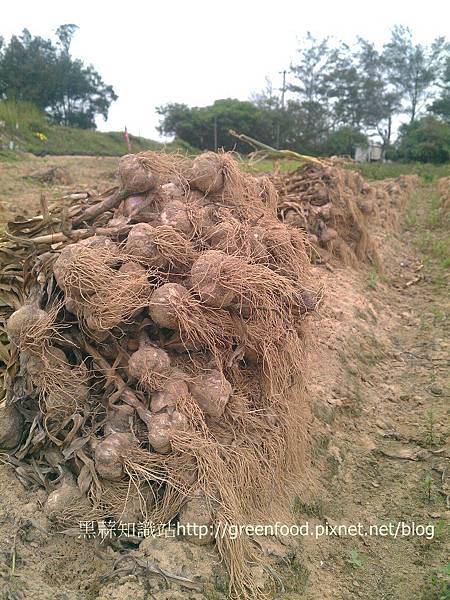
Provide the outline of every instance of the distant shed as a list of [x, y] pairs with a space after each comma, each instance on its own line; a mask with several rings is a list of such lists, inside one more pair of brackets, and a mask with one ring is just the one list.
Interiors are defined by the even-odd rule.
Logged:
[[356, 162], [383, 162], [384, 157], [383, 152], [381, 145], [375, 144], [371, 144], [367, 146], [357, 146], [355, 150], [355, 158], [354, 156]]

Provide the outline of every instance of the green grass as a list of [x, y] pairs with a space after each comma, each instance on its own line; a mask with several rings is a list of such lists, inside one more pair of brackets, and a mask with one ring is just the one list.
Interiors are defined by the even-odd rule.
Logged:
[[[17, 149], [37, 155], [84, 155], [107, 156], [121, 156], [128, 151], [121, 132], [110, 132], [106, 133], [65, 127], [47, 125], [38, 133], [43, 133], [47, 139], [42, 141], [31, 132], [17, 139]], [[145, 138], [130, 135], [132, 152], [138, 152], [146, 150], [160, 150], [165, 149], [169, 151], [173, 150], [184, 149], [182, 145], [175, 143], [164, 145]]]
[[450, 268], [450, 242], [448, 238], [444, 239], [436, 239], [431, 233], [431, 232], [425, 229], [421, 229], [417, 238], [413, 243], [424, 256], [424, 263], [437, 262], [442, 269], [446, 269]]
[[14, 130], [22, 132], [32, 130], [38, 131], [40, 128], [45, 127], [47, 122], [45, 116], [36, 106], [29, 102], [0, 101], [0, 119], [4, 124], [7, 130]]
[[[1, 150], [2, 146], [7, 149], [12, 140], [18, 152], [26, 152], [38, 155], [84, 155], [107, 156], [120, 156], [127, 153], [127, 149], [122, 132], [111, 132], [105, 133], [96, 131], [50, 125], [43, 113], [30, 103], [4, 101], [0, 101], [0, 161], [9, 161], [14, 160], [13, 156], [18, 157], [18, 153], [7, 150]], [[146, 138], [130, 135], [130, 140], [133, 152], [148, 150], [185, 151], [191, 153], [195, 152], [189, 145], [182, 142], [175, 141], [168, 144], [163, 144]]]
[[[380, 180], [399, 177], [400, 175], [413, 174], [420, 176], [423, 181], [429, 183], [437, 180], [442, 177], [450, 176], [450, 163], [439, 165], [416, 163], [387, 163], [379, 164], [349, 163], [345, 168], [360, 172], [363, 177], [369, 180]], [[282, 173], [294, 171], [298, 168], [299, 163], [294, 161], [282, 160], [275, 161], [271, 160], [265, 160], [255, 163], [248, 163], [244, 157], [242, 157], [246, 169], [255, 173], [266, 173], [271, 172], [277, 167]]]
[[352, 163], [354, 164], [349, 164], [347, 168], [360, 172], [363, 177], [369, 180], [381, 180], [389, 178], [395, 178], [402, 175], [415, 174], [421, 177], [424, 182], [431, 182], [443, 177], [450, 176], [450, 163], [439, 165], [416, 163], [387, 163], [379, 164], [375, 163], [367, 164]]
[[8, 150], [4, 150], [0, 149], [0, 162], [15, 162], [20, 160], [20, 157], [16, 152]]
[[[407, 207], [405, 224], [409, 232], [413, 234], [412, 244], [420, 252], [422, 261], [426, 268], [427, 274], [432, 277], [432, 282], [435, 287], [444, 289], [448, 284], [448, 272], [450, 268], [450, 239], [448, 232], [450, 217], [447, 211], [443, 210], [441, 199], [436, 191], [428, 186], [413, 192]], [[428, 326], [425, 321], [424, 326]]]
[[[29, 136], [24, 145], [24, 150], [38, 155], [52, 154], [57, 155], [85, 155], [108, 156], [117, 156], [127, 153], [127, 148], [121, 132], [113, 132], [105, 133], [94, 131], [54, 126], [49, 126], [42, 132], [47, 136], [47, 141], [42, 141], [35, 137]], [[162, 145], [144, 138], [139, 138], [129, 135], [133, 151], [138, 152], [144, 150], [158, 150]]]
[[450, 562], [446, 565], [433, 569], [426, 574], [425, 586], [420, 600], [450, 600]]

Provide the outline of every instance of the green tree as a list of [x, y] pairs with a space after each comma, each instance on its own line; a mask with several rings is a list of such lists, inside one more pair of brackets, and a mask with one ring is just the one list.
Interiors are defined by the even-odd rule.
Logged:
[[401, 127], [397, 147], [397, 157], [404, 160], [413, 161], [437, 163], [444, 163], [450, 161], [450, 125], [439, 120], [431, 115], [417, 120], [409, 124], [405, 124]]
[[289, 116], [284, 101], [284, 95], [286, 90], [280, 90], [283, 96], [276, 94], [271, 81], [267, 78], [266, 86], [261, 92], [252, 94], [250, 98], [252, 103], [265, 113], [268, 123], [268, 127], [271, 127], [271, 133], [266, 143], [276, 148], [287, 148], [287, 136], [290, 127], [289, 120]]
[[73, 24], [65, 24], [59, 26], [56, 31], [56, 35], [63, 50], [67, 54], [69, 54], [70, 44], [71, 46], [72, 39], [77, 30], [79, 29], [77, 25]]
[[332, 125], [330, 112], [329, 91], [330, 79], [335, 68], [336, 55], [327, 38], [320, 40], [316, 39], [309, 32], [297, 52], [297, 62], [290, 67], [291, 81], [287, 87], [293, 97], [287, 108], [292, 113], [290, 121], [301, 130], [289, 132], [288, 138], [296, 140], [300, 143], [304, 152], [316, 153], [323, 144], [323, 140], [327, 137]]
[[214, 105], [203, 107], [189, 107], [184, 104], [169, 104], [156, 108], [162, 118], [159, 128], [161, 134], [176, 137], [185, 141], [196, 148], [213, 150], [217, 147], [227, 150], [235, 149], [244, 152], [248, 152], [248, 145], [241, 143], [229, 134], [229, 130], [233, 129], [256, 138], [266, 143], [272, 143], [274, 127], [273, 115], [249, 101], [242, 101], [234, 99], [215, 100]]
[[331, 63], [332, 67], [325, 80], [329, 102], [331, 124], [333, 129], [343, 127], [347, 127], [358, 130], [361, 129], [364, 119], [367, 106], [365, 100], [362, 96], [362, 91], [363, 83], [359, 69], [358, 61], [355, 58], [355, 53], [347, 44], [341, 43], [338, 47], [334, 48]]
[[320, 40], [308, 35], [298, 53], [300, 59], [297, 65], [291, 70], [296, 82], [288, 87], [297, 106], [291, 105], [302, 118], [297, 118], [296, 124], [301, 130], [296, 132], [303, 144], [303, 149], [314, 153], [321, 152], [328, 153], [327, 140], [336, 132], [341, 130], [359, 132], [372, 136], [382, 137], [384, 147], [389, 145], [392, 133], [392, 121], [399, 107], [398, 93], [390, 87], [387, 79], [386, 66], [382, 55], [371, 42], [360, 38], [353, 47], [341, 42], [332, 46], [327, 38]]
[[378, 136], [382, 141], [384, 149], [391, 143], [393, 121], [400, 108], [400, 97], [397, 91], [392, 88], [388, 81], [384, 55], [378, 51], [372, 42], [359, 38], [354, 60], [357, 62], [360, 81], [358, 100], [362, 105], [361, 129], [369, 136]]
[[349, 127], [343, 127], [335, 131], [328, 137], [324, 150], [324, 154], [331, 155], [344, 155], [353, 156], [357, 145], [368, 145], [368, 138], [360, 130]]
[[44, 109], [48, 106], [55, 91], [55, 80], [54, 67], [56, 62], [55, 49], [51, 42], [40, 37], [32, 37], [28, 30], [24, 29], [21, 36], [12, 36], [8, 44], [0, 47], [0, 94], [9, 99], [24, 101], [29, 101]]
[[0, 95], [8, 99], [31, 102], [46, 112], [52, 121], [61, 124], [86, 128], [95, 128], [95, 117], [101, 115], [106, 120], [111, 103], [117, 99], [112, 86], [105, 84], [99, 74], [91, 65], [85, 66], [79, 59], [73, 59], [70, 53], [70, 43], [77, 28], [74, 24], [61, 25], [57, 30], [58, 43], [38, 37], [33, 37], [28, 30], [24, 30], [20, 36], [13, 36], [7, 45], [0, 45]]
[[409, 121], [413, 122], [436, 92], [436, 84], [439, 79], [444, 63], [449, 51], [449, 46], [444, 37], [437, 38], [428, 46], [414, 43], [412, 33], [407, 27], [397, 26], [392, 29], [391, 39], [384, 47], [384, 59], [388, 73], [388, 80], [400, 97], [403, 105], [403, 112], [409, 116]]
[[[394, 122], [401, 114], [407, 114], [410, 122], [414, 121], [436, 94], [445, 62], [449, 55], [449, 45], [444, 38], [437, 38], [429, 45], [418, 44], [414, 41], [410, 30], [400, 25], [392, 29], [391, 39], [380, 52], [372, 42], [359, 38], [356, 44], [351, 46], [341, 42], [333, 45], [328, 38], [318, 40], [309, 34], [302, 42], [297, 54], [296, 64], [291, 67], [291, 81], [288, 87], [290, 95], [289, 109], [294, 112], [286, 118], [297, 129], [288, 131], [285, 136], [291, 145], [301, 143], [303, 150], [313, 153], [328, 152], [327, 141], [337, 132], [350, 130], [381, 139], [385, 150], [390, 146]], [[433, 108], [442, 115], [448, 110], [448, 84], [439, 101]]]
[[450, 123], [450, 55], [446, 60], [441, 79], [438, 83], [438, 87], [440, 91], [438, 98], [436, 98], [429, 108], [434, 114], [438, 115], [448, 123]]
[[[356, 144], [364, 143], [371, 138], [381, 139], [385, 151], [392, 145], [393, 124], [406, 113], [411, 123], [421, 116], [424, 107], [435, 99], [429, 110], [448, 120], [450, 91], [449, 79], [450, 65], [444, 70], [445, 61], [449, 59], [449, 46], [444, 38], [438, 38], [429, 45], [416, 44], [408, 28], [397, 26], [392, 31], [391, 39], [380, 52], [371, 41], [359, 38], [355, 45], [350, 46], [341, 42], [333, 44], [329, 38], [318, 39], [309, 34], [302, 40], [294, 61], [290, 68], [286, 89], [274, 91], [270, 82], [262, 92], [252, 96], [250, 103], [229, 99], [216, 101], [211, 107], [191, 107], [174, 103], [159, 108], [162, 119], [160, 131], [167, 135], [175, 135], [197, 147], [212, 149], [216, 146], [247, 152], [249, 148], [228, 135], [228, 129], [233, 128], [271, 145], [311, 154], [352, 154]], [[420, 143], [418, 153], [425, 159], [425, 135], [430, 134], [433, 160], [442, 155], [439, 145], [443, 132], [437, 123], [422, 123], [418, 131], [403, 129], [403, 152], [412, 153], [409, 142]]]

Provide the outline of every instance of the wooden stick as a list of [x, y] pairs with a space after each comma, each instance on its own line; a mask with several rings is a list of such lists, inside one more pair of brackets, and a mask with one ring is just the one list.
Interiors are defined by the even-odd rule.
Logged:
[[76, 225], [93, 219], [103, 213], [114, 208], [123, 200], [129, 195], [129, 194], [124, 191], [119, 189], [110, 196], [104, 200], [96, 204], [89, 207], [80, 215], [73, 220], [73, 224]]
[[290, 150], [278, 150], [253, 138], [244, 134], [240, 134], [231, 129], [230, 128], [229, 134], [238, 139], [247, 143], [255, 148], [260, 148], [262, 153], [269, 158], [284, 158], [298, 161], [300, 162], [317, 164], [323, 167], [323, 162], [317, 158], [307, 155], [300, 154]]
[[70, 234], [71, 235], [60, 232], [30, 238], [15, 236], [7, 233], [4, 235], [13, 240], [25, 244], [45, 244], [50, 245], [61, 242], [70, 241], [74, 242], [91, 236], [95, 234], [108, 236], [127, 233], [131, 229], [132, 225], [124, 225], [119, 227], [108, 228], [84, 229], [72, 230]]

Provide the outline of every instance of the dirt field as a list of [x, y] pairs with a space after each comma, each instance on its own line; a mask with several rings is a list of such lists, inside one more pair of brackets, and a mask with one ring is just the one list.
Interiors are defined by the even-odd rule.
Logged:
[[[449, 555], [448, 520], [450, 513], [448, 422], [448, 359], [449, 353], [448, 244], [437, 191], [430, 186], [417, 189], [409, 203], [399, 235], [378, 232], [386, 271], [315, 268], [327, 289], [324, 310], [314, 324], [315, 351], [310, 359], [310, 392], [314, 414], [309, 425], [312, 440], [311, 486], [300, 491], [296, 503], [296, 524], [310, 527], [306, 536], [280, 536], [261, 542], [281, 576], [277, 598], [315, 600], [438, 600], [450, 598], [447, 559]], [[98, 540], [79, 539], [77, 528], [65, 535], [48, 531], [49, 524], [39, 509], [46, 493], [25, 490], [7, 465], [0, 465], [0, 598], [65, 600], [100, 599], [225, 599], [225, 582], [212, 548], [194, 546], [178, 539], [148, 538], [138, 547], [131, 542], [98, 544]], [[113, 184], [116, 159], [100, 158], [54, 157], [0, 164], [0, 222], [19, 214], [29, 214], [42, 192], [50, 199], [85, 186], [102, 189]], [[154, 572], [159, 570], [198, 581], [199, 589], [189, 589]], [[65, 168], [60, 182], [42, 183], [38, 178], [54, 166]], [[126, 550], [131, 551], [131, 559], [116, 563]]]
[[[94, 190], [102, 190], [115, 184], [115, 171], [117, 163], [117, 158], [101, 157], [51, 156], [40, 158], [29, 155], [30, 159], [13, 162], [0, 162], [0, 221], [4, 222], [13, 216], [32, 214], [39, 205], [39, 194], [44, 194], [49, 201], [58, 197], [65, 193], [88, 187]], [[56, 169], [55, 174], [51, 173], [52, 169]]]

